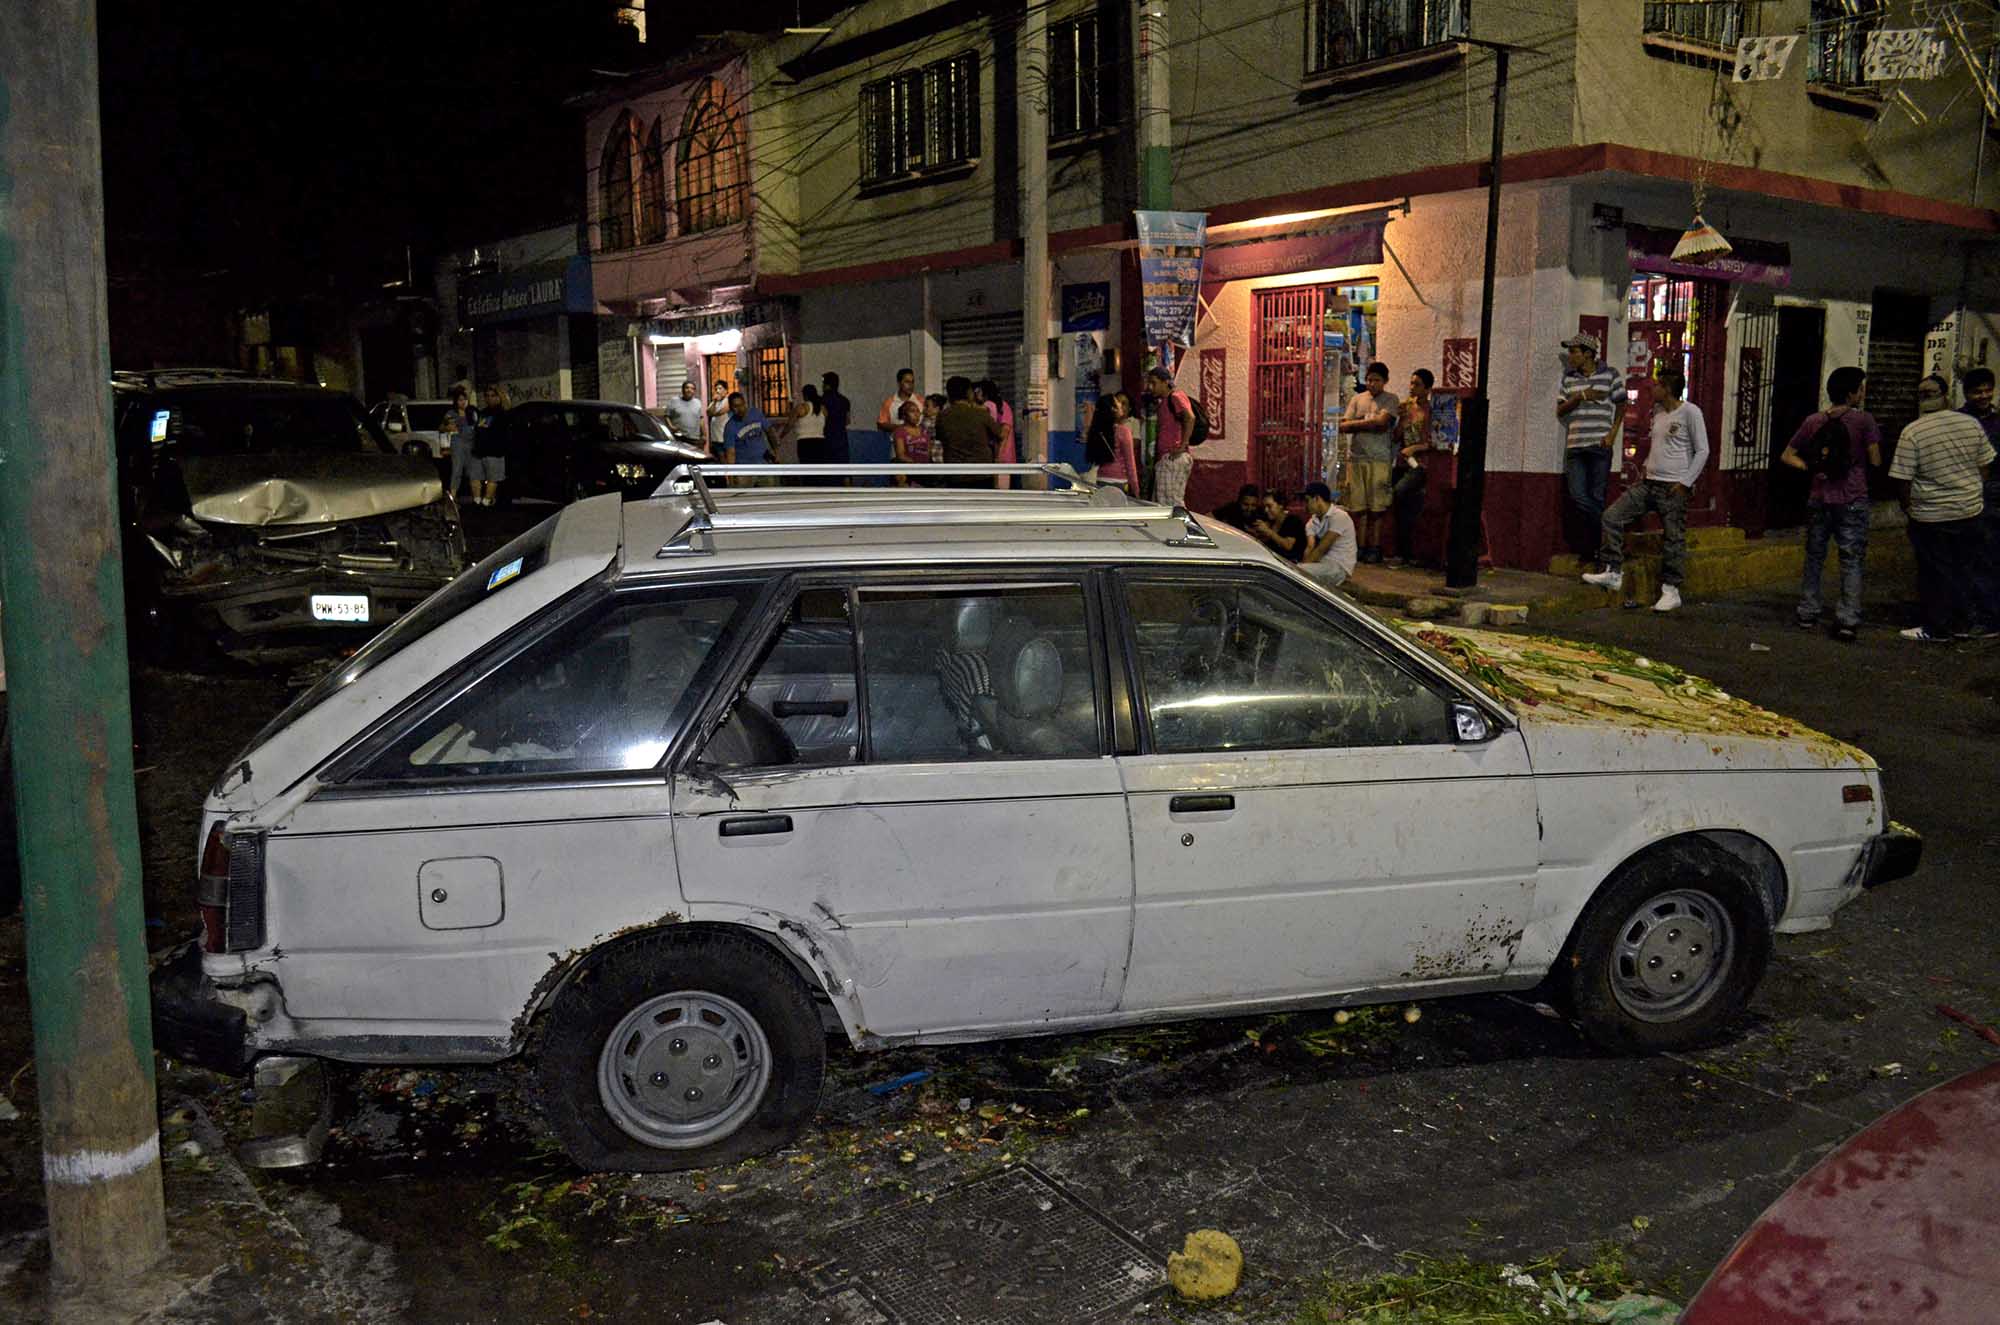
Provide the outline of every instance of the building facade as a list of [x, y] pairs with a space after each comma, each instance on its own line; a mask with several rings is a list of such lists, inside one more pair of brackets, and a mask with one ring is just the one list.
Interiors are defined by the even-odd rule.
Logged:
[[[1563, 338], [1590, 330], [1643, 398], [1658, 364], [1682, 365], [1716, 446], [1692, 518], [1759, 530], [1798, 522], [1803, 494], [1773, 459], [1837, 365], [1871, 370], [1870, 403], [1892, 433], [1911, 413], [1921, 371], [1995, 363], [2000, 332], [2000, 158], [1990, 114], [1992, 34], [1935, 32], [1937, 58], [1923, 76], [1888, 83], [1865, 76], [1869, 31], [1932, 25], [1905, 0], [1856, 14], [1827, 0], [1605, 4], [1597, 0], [1212, 0], [1197, 11], [1159, 2], [1067, 0], [1049, 5], [1047, 75], [1021, 67], [1021, 14], [970, 3], [866, 0], [815, 33], [737, 40], [593, 115], [586, 165], [601, 181], [640, 181], [611, 208], [622, 247], [594, 238], [599, 303], [655, 348], [655, 400], [660, 349], [679, 344], [684, 372], [712, 366], [721, 331], [736, 330], [794, 385], [836, 370], [864, 429], [903, 366], [930, 392], [952, 373], [992, 378], [1018, 403], [1029, 336], [1051, 342], [1051, 456], [1078, 459], [1076, 437], [1099, 390], [1135, 389], [1144, 360], [1131, 210], [1164, 184], [1139, 143], [1165, 141], [1172, 206], [1208, 214], [1209, 242], [1195, 342], [1178, 361], [1179, 384], [1204, 398], [1216, 430], [1197, 458], [1191, 501], [1217, 506], [1246, 479], [1293, 492], [1338, 464], [1325, 426], [1371, 358], [1387, 362], [1396, 392], [1418, 366], [1458, 391], [1488, 355], [1490, 415], [1485, 541], [1499, 564], [1542, 568], [1565, 549], [1562, 435], [1554, 415]], [[1050, 325], [1021, 326], [1019, 88], [1026, 86], [1049, 117]], [[689, 230], [672, 204], [687, 127], [711, 82], [744, 162], [743, 204]], [[1488, 151], [1496, 101], [1496, 58], [1462, 35], [1511, 44], [1492, 346], [1478, 346]], [[1672, 244], [1696, 213], [1696, 194], [1734, 252], [1704, 267], [1673, 264]], [[1779, 76], [1737, 81], [1738, 41], [1791, 37], [1759, 51]], [[1448, 504], [1455, 476], [1447, 456], [1433, 473], [1432, 517]], [[640, 143], [627, 168], [614, 141]]]

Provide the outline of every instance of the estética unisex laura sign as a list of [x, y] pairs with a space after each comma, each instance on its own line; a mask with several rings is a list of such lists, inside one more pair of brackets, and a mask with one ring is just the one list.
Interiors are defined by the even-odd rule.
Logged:
[[1169, 342], [1183, 346], [1192, 346], [1198, 294], [1201, 286], [1206, 220], [1205, 212], [1136, 211], [1143, 318], [1147, 344], [1156, 345]]

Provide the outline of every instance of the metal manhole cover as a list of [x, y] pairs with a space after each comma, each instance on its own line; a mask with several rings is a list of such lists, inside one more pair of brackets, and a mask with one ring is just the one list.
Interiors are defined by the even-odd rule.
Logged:
[[897, 1325], [1046, 1325], [1053, 1320], [1085, 1322], [1148, 1294], [1165, 1280], [1161, 1263], [1140, 1243], [1033, 1166], [1018, 1165], [951, 1188], [930, 1201], [917, 1201], [834, 1231], [843, 1254], [813, 1269], [809, 1278], [821, 1296], [856, 1288]]

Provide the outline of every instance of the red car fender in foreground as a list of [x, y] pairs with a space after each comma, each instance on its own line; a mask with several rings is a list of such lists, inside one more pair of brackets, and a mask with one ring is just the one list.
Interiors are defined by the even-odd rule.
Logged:
[[1949, 1081], [1898, 1107], [1855, 1135], [1801, 1178], [1750, 1227], [1683, 1314], [1682, 1325], [1869, 1325], [1920, 1321], [1928, 1325], [1992, 1325], [2000, 1320], [2000, 1063]]

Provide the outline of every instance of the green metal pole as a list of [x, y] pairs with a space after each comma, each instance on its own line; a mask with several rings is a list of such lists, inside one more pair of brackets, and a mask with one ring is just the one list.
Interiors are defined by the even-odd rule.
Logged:
[[137, 1286], [164, 1255], [165, 1237], [132, 763], [132, 733], [110, 410], [95, 0], [8, 0], [0, 5], [0, 572], [32, 1013], [52, 1260], [52, 1306], [59, 1317], [89, 1300], [117, 1299]]

